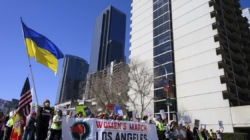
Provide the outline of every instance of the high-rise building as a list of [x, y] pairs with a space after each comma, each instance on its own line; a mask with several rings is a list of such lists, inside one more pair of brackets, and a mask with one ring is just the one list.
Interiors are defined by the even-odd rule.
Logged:
[[97, 18], [95, 22], [94, 32], [93, 36], [92, 49], [90, 61], [90, 66], [89, 71], [90, 73], [102, 70], [113, 61], [119, 62], [123, 62], [125, 58], [124, 55], [125, 36], [126, 20], [126, 16], [124, 13], [112, 6], [110, 6], [102, 12]]
[[[247, 114], [243, 115], [242, 113], [250, 110], [250, 93], [250, 71], [249, 67], [250, 57], [250, 33], [247, 22], [242, 16], [240, 5], [238, 0], [149, 0], [133, 0], [131, 5], [132, 9], [131, 25], [130, 54], [129, 58], [131, 62], [134, 59], [139, 59], [143, 61], [154, 70], [159, 70], [159, 77], [166, 74], [165, 69], [167, 70], [167, 75], [173, 82], [173, 93], [174, 91], [173, 105], [167, 111], [166, 98], [162, 96], [163, 88], [156, 85], [153, 88], [152, 95], [156, 96], [147, 110], [154, 110], [154, 114], [160, 114], [160, 109], [164, 109], [166, 113], [170, 112], [170, 121], [180, 114], [190, 117], [191, 121], [190, 125], [193, 126], [195, 119], [200, 120], [200, 124], [206, 124], [207, 129], [219, 130], [218, 121], [222, 121], [224, 125], [224, 132], [242, 131], [241, 127], [246, 127], [250, 128], [250, 120], [242, 116], [248, 116]], [[180, 120], [180, 117], [176, 119]]]
[[61, 75], [59, 83], [58, 90], [56, 98], [56, 104], [62, 103], [68, 101], [80, 99], [82, 99], [80, 95], [80, 94], [84, 94], [82, 93], [80, 93], [82, 88], [84, 88], [84, 84], [86, 81], [86, 76], [88, 71], [89, 65], [86, 60], [83, 59], [79, 57], [71, 55], [65, 55], [64, 61], [63, 63]]
[[[249, 26], [250, 26], [250, 8], [246, 8], [242, 10], [242, 16], [245, 17], [248, 19]], [[250, 28], [250, 27], [249, 27]]]

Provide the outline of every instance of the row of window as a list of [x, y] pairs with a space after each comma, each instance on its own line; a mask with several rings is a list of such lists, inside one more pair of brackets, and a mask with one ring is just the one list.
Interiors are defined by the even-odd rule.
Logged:
[[[164, 101], [156, 102], [154, 102], [155, 109], [154, 110], [155, 113], [159, 113], [160, 111], [160, 110], [164, 109], [165, 112], [168, 112], [167, 107], [165, 99]], [[177, 105], [176, 100], [172, 100], [172, 106], [170, 106], [170, 111], [176, 111], [177, 109]]]
[[156, 19], [154, 19], [153, 24], [153, 26], [154, 28], [164, 23], [165, 22], [170, 20], [170, 18], [169, 13], [165, 13], [165, 14], [161, 16]]
[[163, 5], [169, 2], [169, 0], [159, 0], [153, 4], [153, 10], [155, 10], [162, 6]]
[[154, 68], [155, 76], [157, 77], [158, 76], [165, 75], [166, 74], [165, 70], [166, 68], [167, 73], [173, 73], [173, 63], [172, 62], [161, 66], [160, 64], [158, 67]]
[[171, 50], [171, 45], [170, 41], [167, 42], [158, 46], [154, 48], [154, 56], [156, 56], [163, 53], [168, 51]]
[[170, 30], [170, 22], [166, 22], [168, 23], [165, 23], [158, 27], [154, 29], [153, 34], [155, 38], [156, 36], [165, 32], [169, 30]]
[[164, 33], [159, 36], [154, 38], [154, 46], [156, 46], [170, 40], [171, 38], [171, 33], [170, 32], [166, 32]]
[[155, 19], [160, 16], [163, 15], [163, 14], [168, 12], [169, 10], [169, 5], [167, 4], [163, 6], [157, 10], [153, 12], [153, 19]]

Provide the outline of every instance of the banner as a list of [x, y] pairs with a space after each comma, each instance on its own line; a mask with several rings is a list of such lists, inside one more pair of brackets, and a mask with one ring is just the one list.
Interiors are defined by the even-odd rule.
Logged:
[[6, 101], [0, 98], [0, 109], [2, 112], [5, 105], [5, 103]]
[[117, 140], [131, 140], [129, 139], [138, 140], [157, 140], [158, 138], [156, 128], [157, 127], [153, 124], [149, 124], [134, 122], [127, 121], [105, 120], [91, 118], [85, 119], [63, 117], [63, 126], [62, 133], [63, 139], [70, 140], [112, 140], [110, 139]]

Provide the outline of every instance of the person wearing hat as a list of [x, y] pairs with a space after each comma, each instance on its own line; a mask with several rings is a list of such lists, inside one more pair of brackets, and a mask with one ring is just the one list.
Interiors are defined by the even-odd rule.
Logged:
[[30, 111], [30, 115], [27, 117], [27, 121], [26, 121], [27, 123], [24, 129], [25, 129], [24, 134], [22, 139], [25, 140], [34, 140], [35, 125], [35, 120], [36, 114], [33, 110], [31, 113]]

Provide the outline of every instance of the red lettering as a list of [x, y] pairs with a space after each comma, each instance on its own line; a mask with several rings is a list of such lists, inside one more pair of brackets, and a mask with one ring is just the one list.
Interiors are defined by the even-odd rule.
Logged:
[[123, 130], [126, 130], [126, 123], [123, 123]]
[[114, 124], [114, 129], [117, 129], [117, 122], [112, 123]]
[[135, 130], [135, 128], [134, 124], [130, 124], [129, 127], [130, 130]]
[[104, 128], [105, 128], [109, 127], [107, 126], [107, 122], [104, 122]]
[[96, 121], [97, 128], [102, 128], [103, 122]]
[[122, 123], [119, 122], [118, 125], [118, 129], [121, 129]]

